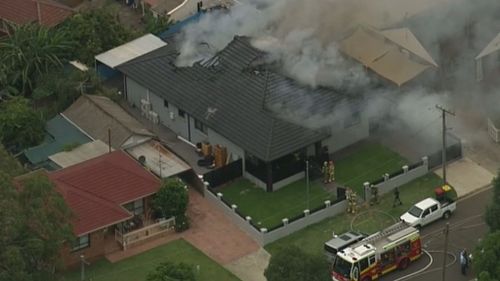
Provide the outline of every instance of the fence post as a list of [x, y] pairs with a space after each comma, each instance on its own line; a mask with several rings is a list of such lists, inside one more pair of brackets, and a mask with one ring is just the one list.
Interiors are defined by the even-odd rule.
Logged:
[[236, 204], [232, 204], [231, 206], [232, 210], [236, 212], [237, 206]]
[[303, 211], [306, 218], [310, 213], [310, 210], [308, 209], [307, 209]]
[[389, 180], [389, 175], [390, 174], [386, 173], [383, 175], [384, 181], [385, 182]]
[[282, 221], [284, 226], [288, 225], [289, 221], [288, 218], [286, 218], [282, 219]]
[[429, 167], [428, 158], [429, 157], [426, 156], [422, 157], [422, 159], [423, 165], [427, 167], [427, 170], [429, 170]]
[[364, 185], [363, 194], [363, 200], [366, 201], [368, 200], [367, 195], [367, 194], [371, 194], [369, 192], [370, 187], [370, 183], [368, 182], [364, 182], [363, 187]]
[[245, 218], [248, 223], [250, 223], [252, 219], [250, 216], [246, 216], [246, 218]]
[[403, 171], [404, 174], [408, 173], [409, 167], [408, 165], [405, 165], [402, 167]]
[[329, 200], [325, 200], [327, 201], [324, 201], [325, 206], [327, 207], [331, 206], [331, 201]]
[[219, 192], [217, 193], [217, 197], [221, 200], [222, 200], [223, 194]]

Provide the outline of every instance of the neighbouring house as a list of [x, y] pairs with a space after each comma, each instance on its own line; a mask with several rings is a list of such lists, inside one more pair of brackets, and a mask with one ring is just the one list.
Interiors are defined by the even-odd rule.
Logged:
[[78, 238], [74, 244], [66, 243], [62, 250], [62, 255], [65, 265], [69, 267], [78, 265], [81, 260], [79, 255], [84, 255], [86, 260], [93, 261], [109, 253], [115, 252], [131, 246], [135, 243], [170, 231], [169, 227], [156, 220], [151, 208], [151, 199], [160, 187], [160, 180], [122, 151], [114, 151], [84, 162], [56, 171], [48, 173], [49, 178], [74, 214], [72, 221], [74, 235]]
[[[76, 101], [65, 111], [61, 115], [68, 119], [73, 124], [90, 136], [95, 140], [99, 140], [109, 145], [116, 150], [123, 149], [143, 165], [162, 178], [170, 177], [190, 170], [191, 168], [186, 163], [165, 147], [158, 141], [156, 135], [146, 128], [117, 104], [107, 97], [91, 95], [83, 95]], [[68, 154], [54, 157], [56, 163], [61, 161], [66, 164], [74, 164], [74, 161], [68, 161]], [[75, 160], [82, 159], [77, 155], [83, 155], [77, 150], [72, 154], [76, 156]], [[100, 150], [106, 149], [101, 145], [97, 145]], [[89, 145], [89, 150], [96, 147]], [[88, 156], [91, 154], [83, 154]]]
[[92, 138], [76, 127], [61, 115], [57, 115], [46, 123], [46, 133], [44, 141], [39, 145], [27, 149], [23, 151], [23, 156], [25, 161], [32, 169], [43, 168], [50, 170], [54, 170], [60, 168], [54, 162], [50, 161], [49, 156], [65, 150], [69, 150], [78, 146], [92, 141]]
[[120, 74], [115, 68], [120, 65], [136, 58], [166, 45], [166, 43], [154, 35], [150, 34], [147, 34], [136, 39], [119, 46], [95, 56], [96, 64], [96, 71], [102, 78], [106, 79], [111, 78]]
[[496, 81], [500, 70], [500, 62], [499, 64], [500, 56], [500, 33], [498, 33], [486, 46], [475, 58], [476, 66], [476, 81], [482, 81], [483, 79], [491, 81]]
[[8, 33], [9, 31], [7, 27], [8, 24], [21, 25], [32, 23], [36, 23], [48, 27], [52, 27], [59, 24], [74, 13], [73, 9], [55, 1], [51, 0], [0, 0], [0, 32]]
[[340, 43], [340, 50], [345, 54], [361, 63], [367, 68], [373, 71], [382, 77], [400, 86], [414, 79], [428, 69], [437, 69], [437, 64], [408, 28], [401, 28], [384, 30], [380, 31], [366, 26], [360, 26], [348, 37]]
[[[144, 116], [154, 115], [154, 121], [169, 128], [179, 136], [193, 144], [206, 143], [227, 148], [227, 158], [229, 162], [242, 161], [242, 175], [268, 191], [272, 191], [304, 177], [305, 159], [309, 156], [320, 156], [327, 149], [331, 152], [335, 151], [367, 137], [369, 133], [368, 119], [364, 118], [357, 105], [359, 101], [354, 95], [340, 93], [331, 88], [319, 87], [315, 89], [300, 85], [270, 68], [260, 65], [265, 54], [253, 47], [248, 37], [236, 37], [229, 45], [210, 60], [197, 63], [190, 67], [175, 67], [175, 60], [178, 54], [174, 43], [158, 49], [117, 68], [125, 75], [125, 98], [131, 106], [140, 109]], [[328, 130], [306, 128], [280, 118], [270, 107], [277, 107], [290, 112], [309, 99], [315, 99], [317, 107], [309, 109], [320, 114], [331, 114], [332, 109], [341, 104], [350, 108], [349, 113], [345, 119], [333, 120]]]

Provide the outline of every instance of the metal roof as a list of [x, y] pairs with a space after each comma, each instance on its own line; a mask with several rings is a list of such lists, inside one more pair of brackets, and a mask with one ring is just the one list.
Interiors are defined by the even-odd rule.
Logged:
[[100, 140], [95, 140], [95, 141], [83, 144], [74, 149], [70, 151], [65, 151], [57, 153], [48, 157], [48, 158], [60, 167], [64, 168], [83, 162], [96, 157], [100, 156], [109, 152], [109, 146]]
[[58, 115], [46, 122], [46, 134], [44, 142], [37, 146], [29, 148], [24, 151], [24, 154], [29, 161], [33, 164], [39, 164], [49, 159], [49, 156], [63, 150], [66, 145], [84, 144], [92, 140], [60, 115]]
[[147, 34], [134, 40], [117, 47], [95, 56], [96, 60], [112, 68], [134, 59], [140, 56], [150, 52], [166, 45], [166, 43], [159, 38], [151, 34]]
[[121, 66], [117, 69], [132, 79], [190, 114], [218, 133], [241, 147], [246, 151], [265, 161], [277, 159], [328, 137], [327, 133], [302, 127], [281, 119], [272, 112], [266, 104], [286, 101], [286, 106], [300, 104], [302, 99], [308, 98], [298, 95], [292, 95], [292, 91], [306, 91], [318, 103], [325, 107], [332, 106], [342, 100], [348, 100], [347, 95], [341, 94], [330, 88], [313, 89], [304, 87], [272, 70], [258, 71], [252, 67], [252, 62], [261, 59], [264, 53], [251, 46], [249, 38], [237, 36], [227, 47], [210, 60], [197, 63], [190, 67], [175, 67], [175, 60], [178, 54], [175, 46], [175, 42]]

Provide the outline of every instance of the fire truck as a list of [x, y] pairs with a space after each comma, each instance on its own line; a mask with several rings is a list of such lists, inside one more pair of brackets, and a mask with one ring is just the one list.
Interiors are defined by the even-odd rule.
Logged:
[[381, 276], [396, 269], [405, 269], [413, 261], [417, 259], [422, 255], [421, 246], [421, 241], [419, 231], [405, 222], [401, 221], [383, 230], [373, 234], [354, 244], [338, 252], [336, 257], [333, 262], [331, 275], [333, 281], [368, 281], [375, 280]]

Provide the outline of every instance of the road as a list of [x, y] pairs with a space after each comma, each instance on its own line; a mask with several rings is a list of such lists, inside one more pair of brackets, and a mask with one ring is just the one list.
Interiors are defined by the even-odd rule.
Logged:
[[[466, 276], [461, 274], [459, 262], [457, 259], [461, 249], [466, 248], [468, 252], [472, 251], [480, 240], [486, 233], [488, 229], [483, 217], [485, 211], [485, 207], [491, 200], [493, 192], [492, 189], [487, 189], [457, 202], [457, 209], [448, 221], [440, 220], [425, 227], [421, 231], [423, 247], [429, 252], [432, 257], [432, 263], [430, 257], [425, 255], [417, 261], [412, 264], [404, 271], [395, 271], [379, 279], [382, 281], [425, 281], [429, 280], [436, 281], [442, 281], [442, 273], [444, 242], [444, 229], [447, 221], [450, 225], [447, 265], [445, 276], [445, 281], [469, 281], [475, 278], [473, 270], [469, 269]], [[426, 267], [429, 266], [421, 272], [418, 271]]]

